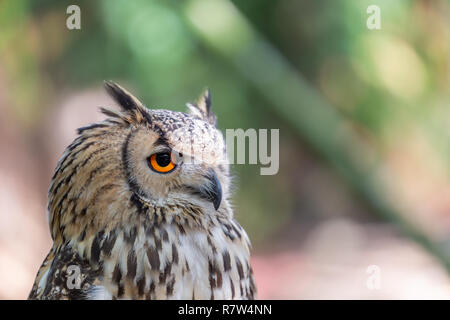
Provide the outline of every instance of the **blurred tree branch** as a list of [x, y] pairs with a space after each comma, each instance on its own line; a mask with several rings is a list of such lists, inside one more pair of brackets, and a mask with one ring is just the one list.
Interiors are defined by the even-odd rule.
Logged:
[[438, 259], [450, 273], [450, 257], [445, 247], [436, 243], [421, 230], [405, 218], [388, 198], [377, 173], [380, 169], [371, 150], [360, 140], [347, 121], [332, 107], [303, 78], [272, 45], [259, 35], [234, 5], [228, 0], [192, 0], [187, 3], [182, 13], [195, 33], [209, 49], [231, 63], [242, 77], [246, 79], [270, 104], [273, 112], [289, 124], [292, 128], [340, 173], [348, 182], [374, 209], [379, 216], [396, 226], [406, 235], [421, 245]]

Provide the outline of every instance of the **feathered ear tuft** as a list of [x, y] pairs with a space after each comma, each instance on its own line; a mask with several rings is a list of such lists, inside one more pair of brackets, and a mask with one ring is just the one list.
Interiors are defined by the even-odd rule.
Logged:
[[106, 90], [109, 94], [120, 106], [123, 114], [122, 119], [127, 122], [131, 124], [136, 123], [141, 123], [145, 121], [151, 122], [150, 117], [143, 103], [126, 90], [119, 85], [111, 81], [105, 81], [104, 84]]
[[188, 103], [187, 106], [191, 114], [195, 115], [215, 126], [216, 124], [216, 117], [212, 111], [211, 110], [211, 94], [209, 89], [206, 89], [203, 94], [199, 97], [196, 103]]

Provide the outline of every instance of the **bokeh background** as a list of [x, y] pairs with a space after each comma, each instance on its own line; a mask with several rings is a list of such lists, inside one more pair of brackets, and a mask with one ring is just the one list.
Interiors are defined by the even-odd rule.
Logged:
[[[102, 88], [103, 79], [111, 79], [127, 87], [150, 107], [161, 106], [180, 111], [206, 87], [212, 90], [214, 111], [218, 116], [220, 128], [280, 128], [280, 170], [276, 176], [261, 176], [257, 165], [233, 165], [236, 188], [234, 199], [237, 218], [249, 233], [253, 243], [253, 262], [260, 299], [449, 299], [450, 293], [450, 1], [337, 0], [304, 1], [290, 0], [192, 0], [180, 1], [124, 0], [82, 1], [2, 0], [0, 7], [0, 299], [23, 299], [27, 297], [37, 271], [51, 244], [46, 218], [46, 195], [51, 175], [62, 152], [75, 136], [75, 128], [102, 119], [97, 107], [114, 105]], [[377, 4], [381, 11], [381, 30], [369, 30], [366, 25], [367, 6]], [[81, 30], [68, 30], [66, 8], [75, 3], [81, 8]], [[379, 275], [380, 287], [370, 286], [373, 275]]]

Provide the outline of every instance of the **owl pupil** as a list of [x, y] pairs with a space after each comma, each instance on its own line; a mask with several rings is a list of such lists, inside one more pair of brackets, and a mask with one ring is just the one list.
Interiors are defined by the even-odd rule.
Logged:
[[156, 161], [159, 166], [164, 167], [168, 166], [171, 162], [171, 158], [169, 153], [160, 153], [156, 155]]

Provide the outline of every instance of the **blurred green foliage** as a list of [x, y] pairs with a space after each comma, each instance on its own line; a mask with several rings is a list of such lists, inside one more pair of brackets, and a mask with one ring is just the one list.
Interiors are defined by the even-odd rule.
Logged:
[[69, 30], [65, 27], [66, 9], [71, 1], [31, 0], [0, 1], [0, 48], [1, 70], [13, 84], [14, 111], [24, 127], [29, 128], [38, 123], [44, 107], [51, 97], [62, 88], [85, 88], [98, 85], [105, 79], [113, 79], [132, 89], [150, 107], [161, 106], [177, 110], [184, 110], [183, 102], [192, 101], [206, 87], [212, 88], [214, 110], [221, 128], [281, 128], [281, 170], [277, 176], [260, 176], [256, 166], [235, 166], [237, 188], [235, 199], [238, 218], [248, 230], [257, 245], [288, 224], [301, 206], [291, 170], [299, 170], [291, 156], [305, 144], [336, 169], [385, 217], [401, 224], [389, 206], [382, 203], [377, 186], [371, 179], [377, 164], [383, 157], [383, 150], [389, 146], [393, 134], [405, 127], [414, 126], [424, 130], [434, 151], [442, 163], [448, 163], [450, 154], [449, 133], [444, 119], [450, 115], [445, 101], [449, 101], [450, 4], [444, 1], [376, 0], [382, 11], [382, 30], [372, 31], [366, 27], [366, 8], [374, 1], [332, 0], [308, 1], [284, 0], [202, 0], [192, 1], [122, 0], [76, 1], [81, 9], [81, 30]]

